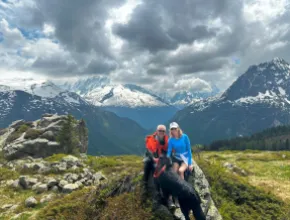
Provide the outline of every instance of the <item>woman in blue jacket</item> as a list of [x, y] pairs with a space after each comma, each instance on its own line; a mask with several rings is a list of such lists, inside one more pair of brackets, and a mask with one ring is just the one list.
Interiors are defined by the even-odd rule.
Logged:
[[167, 157], [170, 157], [172, 152], [174, 152], [172, 156], [173, 168], [179, 174], [182, 179], [184, 179], [184, 173], [188, 167], [191, 172], [193, 168], [192, 163], [192, 155], [190, 141], [187, 135], [183, 133], [179, 126], [176, 122], [172, 122], [170, 125], [170, 138], [168, 142], [168, 146]]

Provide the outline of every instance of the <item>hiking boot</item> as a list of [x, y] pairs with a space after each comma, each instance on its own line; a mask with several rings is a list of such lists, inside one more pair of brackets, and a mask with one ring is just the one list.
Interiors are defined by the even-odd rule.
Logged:
[[169, 199], [168, 204], [168, 208], [171, 210], [176, 208], [176, 206], [171, 199], [170, 201]]

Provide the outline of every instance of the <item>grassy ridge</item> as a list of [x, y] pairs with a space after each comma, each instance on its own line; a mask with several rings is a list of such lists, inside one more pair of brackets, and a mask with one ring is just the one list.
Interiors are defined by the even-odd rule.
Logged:
[[[205, 173], [210, 183], [213, 198], [222, 215], [225, 220], [257, 219], [290, 219], [290, 203], [287, 199], [279, 197], [279, 194], [273, 189], [265, 187], [257, 180], [265, 179], [271, 181], [276, 181], [276, 179], [281, 179], [281, 186], [289, 186], [288, 169], [282, 168], [279, 174], [278, 170], [282, 161], [288, 164], [288, 160], [277, 153], [248, 151], [244, 152], [236, 152], [228, 151], [226, 152], [203, 152], [200, 160], [196, 159], [198, 163]], [[249, 174], [248, 176], [244, 177], [234, 173], [221, 166], [226, 162], [234, 163], [239, 167], [245, 169]], [[284, 191], [287, 195], [290, 191]]]
[[[223, 152], [201, 152], [201, 159], [195, 158], [195, 159], [204, 172], [210, 183], [212, 196], [221, 214], [225, 220], [288, 220], [290, 215], [290, 202], [286, 196], [290, 194], [289, 185], [290, 187], [289, 175], [290, 153], [286, 152], [232, 151], [225, 151]], [[31, 211], [35, 214], [33, 219], [94, 219], [97, 215], [99, 219], [108, 219], [108, 217], [120, 217], [124, 219], [156, 219], [151, 211], [151, 204], [149, 200], [147, 204], [141, 204], [141, 199], [142, 191], [140, 187], [142, 164], [142, 158], [137, 156], [94, 157], [89, 156], [86, 162], [92, 169], [98, 171], [102, 170], [111, 181], [105, 186], [99, 188], [91, 187], [86, 188], [68, 195], [60, 195], [59, 198], [43, 206], [32, 209], [28, 209], [23, 206], [24, 199], [31, 195], [39, 196], [30, 190], [22, 191], [24, 190], [16, 191], [6, 187], [1, 189], [1, 200], [0, 205], [11, 203], [21, 202], [21, 206], [15, 211], [15, 214], [25, 211]], [[128, 176], [131, 178], [129, 184], [131, 184], [133, 191], [126, 191], [113, 195], [111, 194], [122, 181]], [[234, 163], [249, 174], [246, 176], [240, 176], [223, 167], [224, 162]], [[12, 179], [20, 174], [0, 168], [2, 179]], [[65, 155], [56, 155], [46, 159], [49, 161], [58, 161]], [[264, 185], [269, 182], [279, 184], [279, 187], [277, 185]], [[280, 195], [278, 189], [282, 190]]]

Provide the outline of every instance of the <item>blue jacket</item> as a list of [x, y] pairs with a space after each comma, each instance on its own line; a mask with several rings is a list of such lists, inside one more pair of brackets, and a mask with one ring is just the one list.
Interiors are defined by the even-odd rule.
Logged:
[[[171, 137], [168, 142], [168, 149], [167, 156], [170, 157], [173, 149], [175, 152], [174, 156], [178, 159], [181, 160], [182, 160], [185, 162], [189, 165], [193, 164], [192, 163], [192, 155], [190, 141], [187, 135], [185, 134], [183, 134], [179, 139], [173, 138]], [[183, 160], [188, 160], [186, 161]]]

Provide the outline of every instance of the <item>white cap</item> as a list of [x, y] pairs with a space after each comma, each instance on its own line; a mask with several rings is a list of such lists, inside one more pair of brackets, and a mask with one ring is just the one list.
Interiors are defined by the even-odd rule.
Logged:
[[172, 122], [171, 124], [170, 122], [170, 129], [175, 128], [179, 128], [179, 126], [176, 122]]

